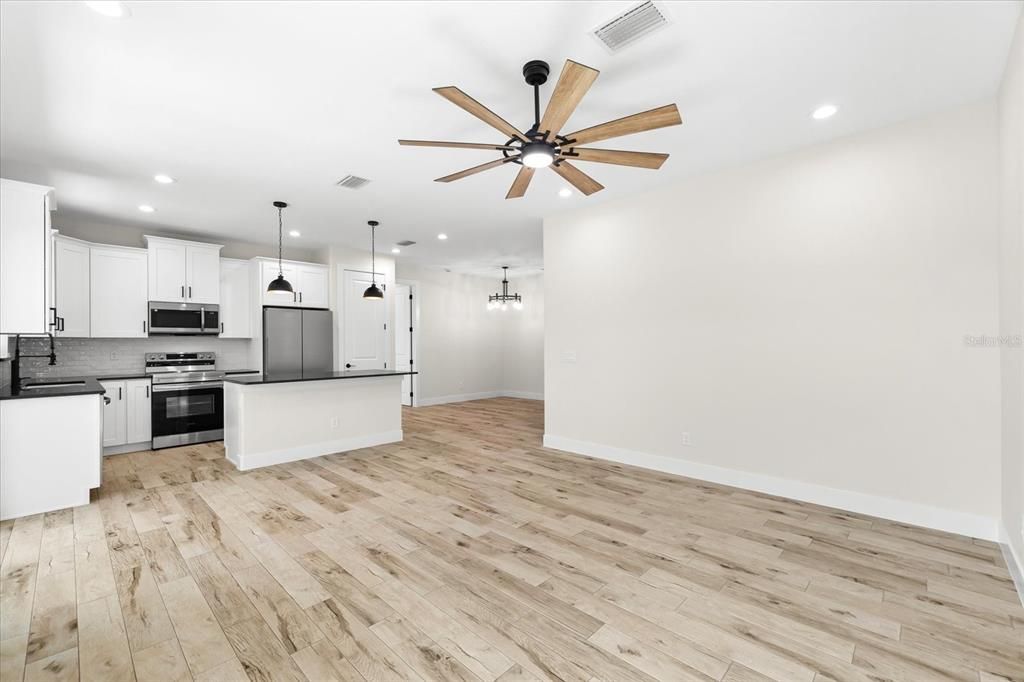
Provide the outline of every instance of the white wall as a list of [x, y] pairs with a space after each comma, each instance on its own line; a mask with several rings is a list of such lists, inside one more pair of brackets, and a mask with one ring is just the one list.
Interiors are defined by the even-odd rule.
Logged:
[[991, 538], [1000, 507], [999, 352], [967, 345], [964, 335], [993, 334], [998, 330], [996, 105], [990, 100], [931, 117], [858, 135], [549, 218], [544, 224], [546, 442], [560, 447], [654, 466]]
[[[523, 298], [523, 309], [519, 311], [491, 311], [502, 317], [502, 334], [503, 362], [501, 386], [506, 395], [535, 399], [543, 399], [544, 366], [544, 297], [543, 276], [537, 275], [520, 278], [510, 274], [510, 290], [520, 293]], [[497, 291], [499, 284], [491, 283], [491, 291]]]
[[[1005, 532], [1004, 540], [1013, 548], [1019, 571], [1024, 572], [1024, 398], [1024, 350], [1019, 343], [1024, 330], [1024, 14], [1017, 25], [1015, 42], [1012, 48], [1001, 90], [999, 104], [1000, 129], [1001, 209], [1000, 253], [1000, 336], [1005, 339], [1001, 347], [1002, 409], [1002, 519]], [[1019, 585], [1024, 600], [1024, 580]]]
[[543, 395], [543, 378], [532, 364], [542, 363], [543, 333], [541, 316], [543, 308], [541, 279], [537, 277], [518, 279], [510, 275], [511, 288], [524, 295], [524, 311], [486, 311], [487, 297], [500, 288], [500, 273], [492, 278], [446, 272], [440, 268], [419, 266], [399, 260], [396, 273], [397, 279], [419, 283], [418, 355], [414, 360], [418, 371], [415, 389], [420, 405], [504, 395], [537, 398]]

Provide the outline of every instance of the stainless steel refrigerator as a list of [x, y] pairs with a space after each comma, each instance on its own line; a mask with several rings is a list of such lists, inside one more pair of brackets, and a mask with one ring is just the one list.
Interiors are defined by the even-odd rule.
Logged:
[[273, 374], [328, 371], [333, 370], [333, 316], [330, 310], [275, 307], [263, 307], [263, 346], [264, 374]]

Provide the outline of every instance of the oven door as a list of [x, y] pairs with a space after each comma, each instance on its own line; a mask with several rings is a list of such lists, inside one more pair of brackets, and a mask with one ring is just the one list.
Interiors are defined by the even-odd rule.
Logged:
[[218, 440], [223, 438], [223, 390], [221, 382], [196, 384], [158, 384], [153, 386], [152, 399], [152, 429], [154, 449]]

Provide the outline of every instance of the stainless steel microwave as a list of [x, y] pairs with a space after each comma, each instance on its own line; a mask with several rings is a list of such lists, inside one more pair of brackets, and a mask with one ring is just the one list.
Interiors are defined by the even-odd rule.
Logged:
[[149, 305], [148, 330], [149, 335], [218, 335], [221, 330], [221, 323], [219, 317], [219, 306], [215, 304], [203, 304], [150, 301]]

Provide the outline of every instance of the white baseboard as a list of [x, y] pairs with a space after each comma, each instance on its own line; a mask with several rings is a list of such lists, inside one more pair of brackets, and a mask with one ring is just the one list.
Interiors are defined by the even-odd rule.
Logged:
[[245, 454], [240, 456], [226, 452], [227, 459], [242, 471], [347, 451], [401, 441], [403, 437], [403, 430], [389, 431], [336, 440], [322, 442], [286, 449]]
[[1010, 574], [1016, 587], [1020, 601], [1024, 606], [1024, 557], [1018, 555], [1010, 541], [1010, 536], [1008, 530], [1003, 523], [999, 523], [1000, 535], [1000, 546]]
[[749, 472], [731, 469], [659, 455], [639, 452], [548, 434], [544, 434], [543, 445], [547, 447], [624, 464], [755, 491], [905, 523], [992, 541], [998, 541], [998, 525], [996, 519], [978, 515], [939, 508], [928, 505]]
[[457, 394], [420, 399], [417, 406], [422, 407], [443, 404], [500, 397], [509, 397], [536, 400], [543, 400], [543, 393], [498, 390], [473, 393]]

